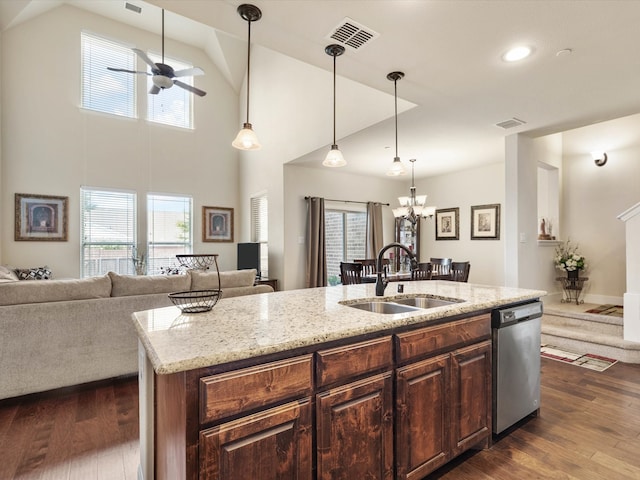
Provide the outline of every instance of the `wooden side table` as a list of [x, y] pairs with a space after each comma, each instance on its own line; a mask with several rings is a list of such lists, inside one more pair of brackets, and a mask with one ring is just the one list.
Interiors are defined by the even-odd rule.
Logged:
[[587, 277], [571, 277], [566, 276], [562, 277], [556, 277], [556, 281], [560, 281], [564, 292], [564, 298], [561, 299], [561, 303], [569, 303], [574, 302], [578, 305], [584, 303], [584, 300], [580, 300], [580, 296], [583, 288], [584, 282], [590, 279]]
[[271, 286], [274, 290], [275, 291], [277, 291], [277, 279], [270, 279], [265, 277], [265, 278], [256, 279], [254, 283], [254, 285], [267, 285]]

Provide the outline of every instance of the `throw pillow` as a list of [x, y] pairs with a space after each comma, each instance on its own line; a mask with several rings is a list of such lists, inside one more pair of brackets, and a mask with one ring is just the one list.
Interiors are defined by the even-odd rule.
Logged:
[[18, 277], [14, 270], [3, 266], [0, 266], [0, 281], [17, 281]]
[[37, 267], [26, 269], [16, 269], [15, 273], [18, 277], [19, 280], [46, 280], [51, 279], [52, 273], [48, 266], [44, 266], [42, 267]]

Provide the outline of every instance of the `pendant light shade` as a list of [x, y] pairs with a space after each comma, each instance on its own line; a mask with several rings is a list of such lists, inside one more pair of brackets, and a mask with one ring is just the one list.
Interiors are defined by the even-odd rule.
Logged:
[[395, 116], [395, 156], [391, 167], [387, 172], [387, 176], [397, 176], [406, 174], [406, 170], [400, 159], [398, 155], [398, 127], [397, 116], [398, 118], [397, 109], [397, 81], [404, 77], [404, 73], [396, 71], [397, 72], [392, 72], [387, 75], [387, 79], [388, 79], [394, 82]]
[[247, 94], [246, 103], [246, 121], [238, 134], [232, 143], [232, 146], [241, 150], [259, 150], [261, 146], [249, 120], [250, 86], [250, 62], [251, 40], [251, 23], [260, 19], [262, 15], [261, 10], [256, 6], [248, 4], [242, 4], [236, 9], [239, 14], [248, 24], [247, 57], [247, 83], [246, 90]]
[[325, 52], [329, 55], [333, 57], [333, 143], [330, 150], [325, 158], [323, 162], [323, 166], [330, 167], [341, 167], [346, 165], [347, 163], [344, 158], [336, 143], [336, 57], [342, 55], [345, 51], [344, 47], [333, 43], [325, 48]]

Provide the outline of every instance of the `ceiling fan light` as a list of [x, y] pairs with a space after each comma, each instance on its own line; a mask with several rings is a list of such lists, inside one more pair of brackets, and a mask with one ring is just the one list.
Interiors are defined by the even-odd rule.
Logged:
[[397, 176], [404, 175], [406, 174], [406, 170], [399, 157], [395, 157], [391, 166], [387, 173], [388, 176]]
[[342, 153], [339, 149], [337, 145], [332, 145], [330, 150], [325, 158], [323, 162], [323, 166], [330, 167], [340, 167], [345, 166], [347, 162], [345, 160]]
[[256, 134], [252, 129], [252, 125], [249, 123], [244, 123], [242, 128], [232, 143], [232, 146], [238, 149], [243, 150], [257, 150], [261, 148], [261, 144], [260, 144]]
[[152, 77], [152, 81], [154, 85], [160, 88], [165, 89], [171, 88], [173, 86], [173, 82], [172, 79], [166, 76], [162, 75], [155, 75]]

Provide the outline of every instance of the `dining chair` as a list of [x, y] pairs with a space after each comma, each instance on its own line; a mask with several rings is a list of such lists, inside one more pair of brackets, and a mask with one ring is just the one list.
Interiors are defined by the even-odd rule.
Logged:
[[466, 262], [452, 262], [451, 267], [451, 280], [459, 282], [467, 282], [468, 280], [470, 268], [470, 264], [467, 260]]
[[433, 265], [433, 270], [432, 279], [444, 279], [448, 280], [451, 276], [451, 270], [452, 258], [437, 258], [431, 257], [430, 261]]
[[358, 284], [362, 283], [363, 264], [354, 262], [340, 262], [341, 282], [343, 285]]
[[418, 263], [417, 269], [411, 271], [411, 280], [431, 280], [433, 272], [433, 265], [429, 261], [425, 263]]
[[363, 275], [375, 275], [376, 273], [376, 259], [354, 259], [353, 262], [357, 263], [361, 263], [363, 266]]

